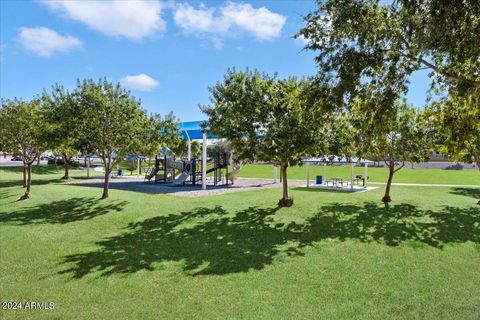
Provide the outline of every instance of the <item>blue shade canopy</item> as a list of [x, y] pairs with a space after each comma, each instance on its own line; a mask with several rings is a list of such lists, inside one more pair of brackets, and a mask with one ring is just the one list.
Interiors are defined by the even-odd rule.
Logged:
[[[186, 139], [190, 138], [191, 140], [198, 139], [202, 139], [203, 135], [202, 131], [201, 124], [205, 122], [206, 121], [191, 121], [189, 122], [184, 122], [180, 123], [180, 130], [182, 137]], [[212, 134], [207, 134], [207, 138], [210, 139], [217, 139], [217, 136], [216, 136]]]

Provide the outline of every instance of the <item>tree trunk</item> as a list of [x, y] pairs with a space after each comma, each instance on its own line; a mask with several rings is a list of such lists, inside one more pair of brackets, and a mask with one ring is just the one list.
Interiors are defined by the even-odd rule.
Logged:
[[391, 202], [390, 192], [392, 180], [393, 180], [393, 176], [395, 172], [394, 167], [394, 163], [392, 162], [390, 162], [388, 168], [389, 166], [389, 174], [386, 187], [384, 196], [383, 196], [382, 200], [384, 203], [388, 203]]
[[64, 176], [60, 179], [69, 179], [69, 163], [71, 159], [71, 157], [67, 157], [69, 156], [65, 153], [63, 153], [62, 156], [63, 156], [64, 164]]
[[104, 167], [105, 169], [104, 186], [102, 195], [101, 199], [105, 199], [109, 197], [109, 185], [111, 170], [111, 151], [107, 159], [103, 158]]
[[27, 187], [27, 164], [24, 163], [23, 170], [23, 186], [24, 188]]
[[[476, 165], [478, 170], [480, 170], [480, 155], [477, 155], [474, 157]], [[479, 203], [480, 205], [480, 202]]]
[[30, 198], [31, 182], [31, 172], [32, 174], [31, 166], [33, 162], [33, 161], [27, 165], [26, 174], [27, 178], [26, 185], [26, 189], [24, 195], [19, 198], [19, 200], [25, 200]]
[[282, 200], [281, 198], [278, 204], [278, 205], [282, 207], [289, 207], [293, 205], [293, 200], [289, 198], [288, 191], [288, 185], [287, 172], [288, 164], [282, 164], [281, 167], [282, 186], [283, 190], [283, 195]]
[[40, 156], [42, 155], [38, 154], [36, 158], [37, 162], [37, 166], [41, 165], [40, 164]]

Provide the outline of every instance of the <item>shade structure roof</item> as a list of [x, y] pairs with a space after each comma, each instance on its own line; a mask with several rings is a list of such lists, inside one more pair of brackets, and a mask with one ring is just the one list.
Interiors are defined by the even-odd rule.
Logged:
[[356, 157], [352, 157], [330, 156], [324, 156], [320, 157], [303, 159], [302, 162], [307, 163], [328, 163], [343, 164], [347, 164], [354, 163], [358, 164], [373, 163], [373, 161]]
[[146, 157], [142, 155], [131, 154], [127, 154], [126, 159], [128, 160], [132, 160], [145, 159]]
[[[206, 121], [190, 121], [188, 122], [184, 122], [180, 123], [180, 131], [183, 138], [193, 140], [198, 139], [202, 139], [203, 137], [203, 133], [201, 125]], [[207, 138], [210, 139], [215, 139], [218, 137], [212, 134], [207, 134]]]

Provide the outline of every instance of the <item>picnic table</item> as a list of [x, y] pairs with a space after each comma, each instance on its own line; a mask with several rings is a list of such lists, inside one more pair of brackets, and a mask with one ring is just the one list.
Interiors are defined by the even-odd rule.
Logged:
[[338, 186], [342, 187], [343, 185], [343, 177], [332, 177], [332, 182], [333, 186], [340, 187]]

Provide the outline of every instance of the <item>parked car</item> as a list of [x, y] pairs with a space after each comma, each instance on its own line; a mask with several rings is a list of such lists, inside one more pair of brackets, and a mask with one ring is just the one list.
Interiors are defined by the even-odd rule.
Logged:
[[15, 156], [11, 158], [11, 161], [22, 161], [22, 158], [19, 156]]

